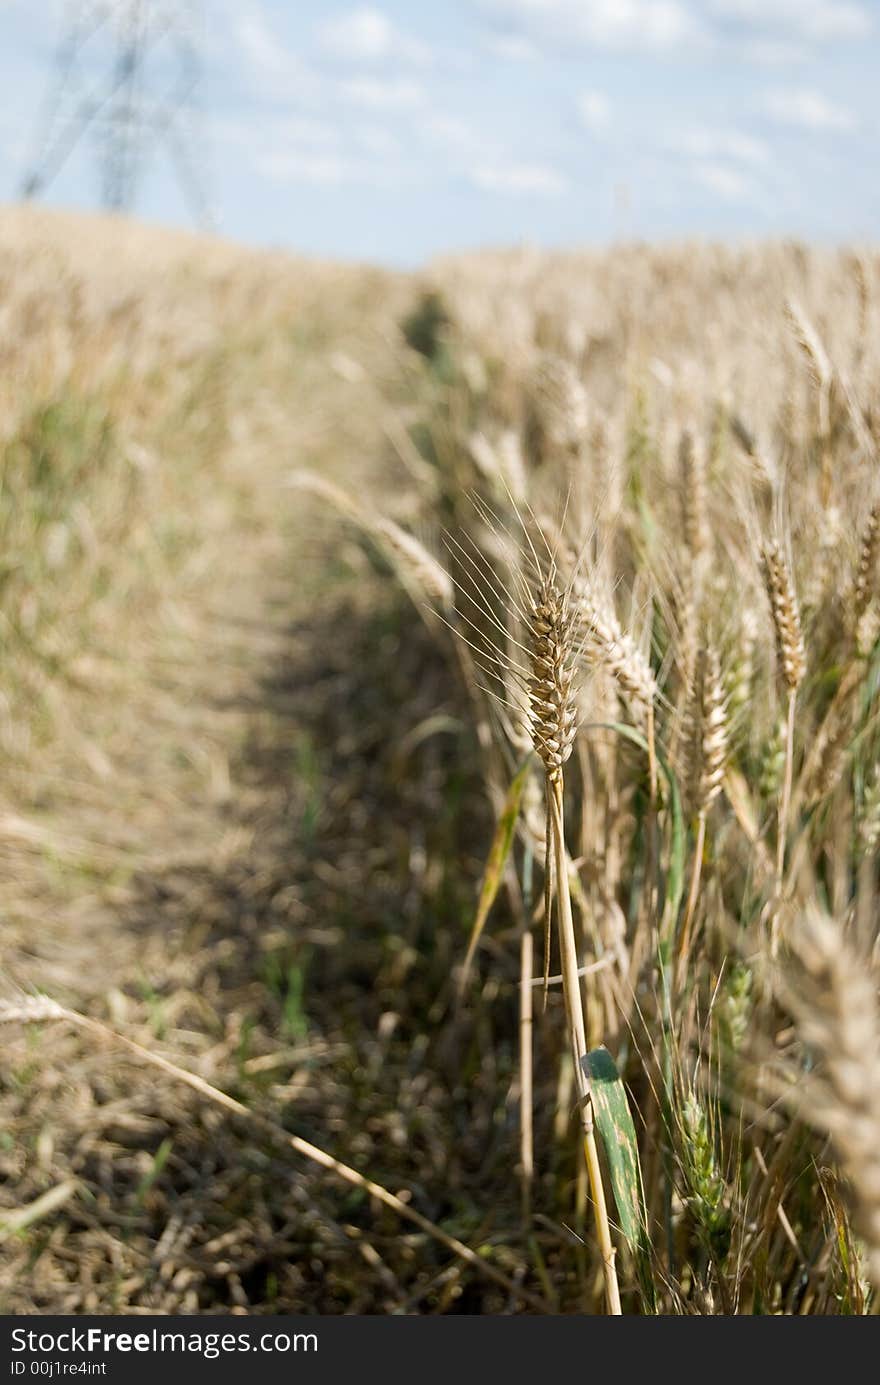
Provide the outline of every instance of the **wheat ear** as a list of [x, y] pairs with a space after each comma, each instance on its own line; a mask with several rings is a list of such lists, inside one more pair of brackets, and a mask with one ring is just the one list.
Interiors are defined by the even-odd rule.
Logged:
[[880, 556], [880, 501], [875, 501], [871, 508], [861, 539], [858, 564], [854, 587], [854, 606], [857, 619], [863, 615], [874, 595], [878, 560]]
[[709, 545], [709, 530], [707, 514], [705, 453], [693, 430], [685, 427], [681, 435], [679, 446], [680, 488], [682, 529], [686, 547], [693, 565], [699, 567], [707, 552]]
[[830, 431], [830, 400], [834, 377], [834, 370], [821, 338], [799, 304], [793, 300], [787, 299], [785, 306], [789, 323], [809, 370], [814, 387], [817, 393], [819, 409], [819, 429], [822, 439], [826, 440]]
[[774, 629], [779, 672], [787, 697], [785, 761], [778, 816], [776, 871], [777, 896], [781, 892], [784, 869], [787, 828], [792, 785], [796, 697], [806, 671], [805, 651], [798, 605], [789, 565], [780, 545], [775, 540], [768, 543], [763, 550], [764, 575]]
[[878, 629], [878, 615], [876, 606], [878, 561], [880, 557], [880, 499], [872, 505], [861, 537], [858, 563], [853, 588], [853, 628], [856, 650], [859, 655], [866, 656], [875, 642]]
[[579, 623], [583, 654], [589, 664], [603, 666], [608, 669], [626, 700], [642, 715], [653, 705], [657, 695], [657, 686], [650, 665], [630, 635], [624, 632], [609, 602], [602, 597], [588, 580], [579, 577], [573, 582], [572, 607]]
[[690, 716], [691, 742], [689, 795], [697, 816], [697, 827], [691, 878], [685, 913], [679, 937], [677, 964], [677, 983], [682, 986], [690, 948], [691, 929], [699, 893], [708, 811], [721, 790], [728, 745], [727, 704], [718, 655], [714, 648], [704, 646], [699, 652]]
[[650, 664], [629, 634], [624, 632], [610, 603], [602, 597], [589, 580], [575, 576], [572, 585], [572, 605], [577, 617], [582, 655], [589, 665], [603, 667], [608, 670], [631, 709], [644, 723], [648, 749], [651, 808], [653, 812], [657, 796], [657, 764], [654, 708], [658, 690]]

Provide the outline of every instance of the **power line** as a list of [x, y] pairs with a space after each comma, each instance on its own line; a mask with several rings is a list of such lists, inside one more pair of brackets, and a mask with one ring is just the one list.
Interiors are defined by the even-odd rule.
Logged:
[[43, 194], [60, 172], [74, 149], [86, 135], [94, 137], [99, 162], [102, 203], [110, 210], [127, 211], [134, 207], [145, 167], [156, 146], [165, 144], [196, 222], [205, 227], [213, 224], [206, 178], [206, 150], [199, 126], [196, 97], [202, 69], [203, 12], [198, 0], [69, 0], [32, 155], [22, 185], [22, 195], [29, 198]]

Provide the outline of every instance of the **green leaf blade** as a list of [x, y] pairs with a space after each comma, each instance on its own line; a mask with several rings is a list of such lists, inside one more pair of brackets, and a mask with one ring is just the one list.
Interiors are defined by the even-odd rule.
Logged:
[[647, 1311], [656, 1313], [656, 1299], [650, 1265], [650, 1246], [636, 1133], [625, 1089], [613, 1058], [606, 1048], [600, 1046], [585, 1056], [581, 1061], [588, 1081], [596, 1131], [605, 1153], [619, 1226], [635, 1262], [642, 1298]]

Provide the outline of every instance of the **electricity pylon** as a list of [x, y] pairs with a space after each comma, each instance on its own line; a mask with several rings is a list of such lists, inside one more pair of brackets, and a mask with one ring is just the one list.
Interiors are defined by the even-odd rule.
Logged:
[[50, 185], [85, 134], [96, 136], [103, 204], [112, 211], [132, 210], [146, 162], [160, 143], [165, 145], [176, 166], [178, 178], [196, 221], [206, 227], [213, 223], [206, 186], [206, 152], [198, 133], [195, 97], [201, 73], [202, 5], [196, 0], [69, 0], [34, 150], [22, 187], [24, 197], [36, 197]]

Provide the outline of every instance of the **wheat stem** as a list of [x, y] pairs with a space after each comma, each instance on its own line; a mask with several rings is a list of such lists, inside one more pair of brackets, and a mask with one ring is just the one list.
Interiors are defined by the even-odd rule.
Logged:
[[649, 803], [646, 828], [647, 838], [644, 899], [648, 917], [653, 917], [656, 912], [658, 885], [657, 877], [658, 847], [657, 794], [658, 785], [655, 718], [653, 701], [648, 704], [646, 716], [646, 739], [648, 750], [649, 778]]
[[779, 804], [776, 867], [776, 895], [781, 895], [783, 883], [789, 812], [792, 792], [795, 721], [796, 711], [796, 689], [790, 689], [788, 695], [788, 700], [785, 742], [785, 756], [784, 771]]
[[552, 808], [552, 828], [557, 886], [557, 909], [564, 997], [584, 1141], [584, 1151], [602, 1260], [608, 1312], [614, 1316], [622, 1313], [616, 1270], [616, 1252], [612, 1240], [593, 1120], [588, 1083], [583, 1065], [587, 1052], [586, 1028], [578, 969], [577, 950], [572, 913], [564, 838], [563, 777], [561, 771], [548, 780], [547, 788]]
[[534, 945], [532, 933], [527, 921], [523, 928], [520, 947], [519, 1018], [520, 1121], [520, 1158], [522, 1193], [522, 1212], [524, 1227], [528, 1227], [531, 1219], [531, 1196], [534, 1173], [533, 1116], [533, 991], [532, 978]]
[[679, 940], [676, 964], [676, 985], [681, 989], [690, 948], [692, 922], [695, 913], [701, 879], [702, 865], [706, 833], [706, 809], [701, 807], [698, 820], [693, 862], [687, 902]]
[[648, 706], [646, 716], [646, 738], [648, 749], [650, 803], [652, 811], [656, 808], [658, 780], [656, 742], [656, 729], [654, 705], [652, 701]]

